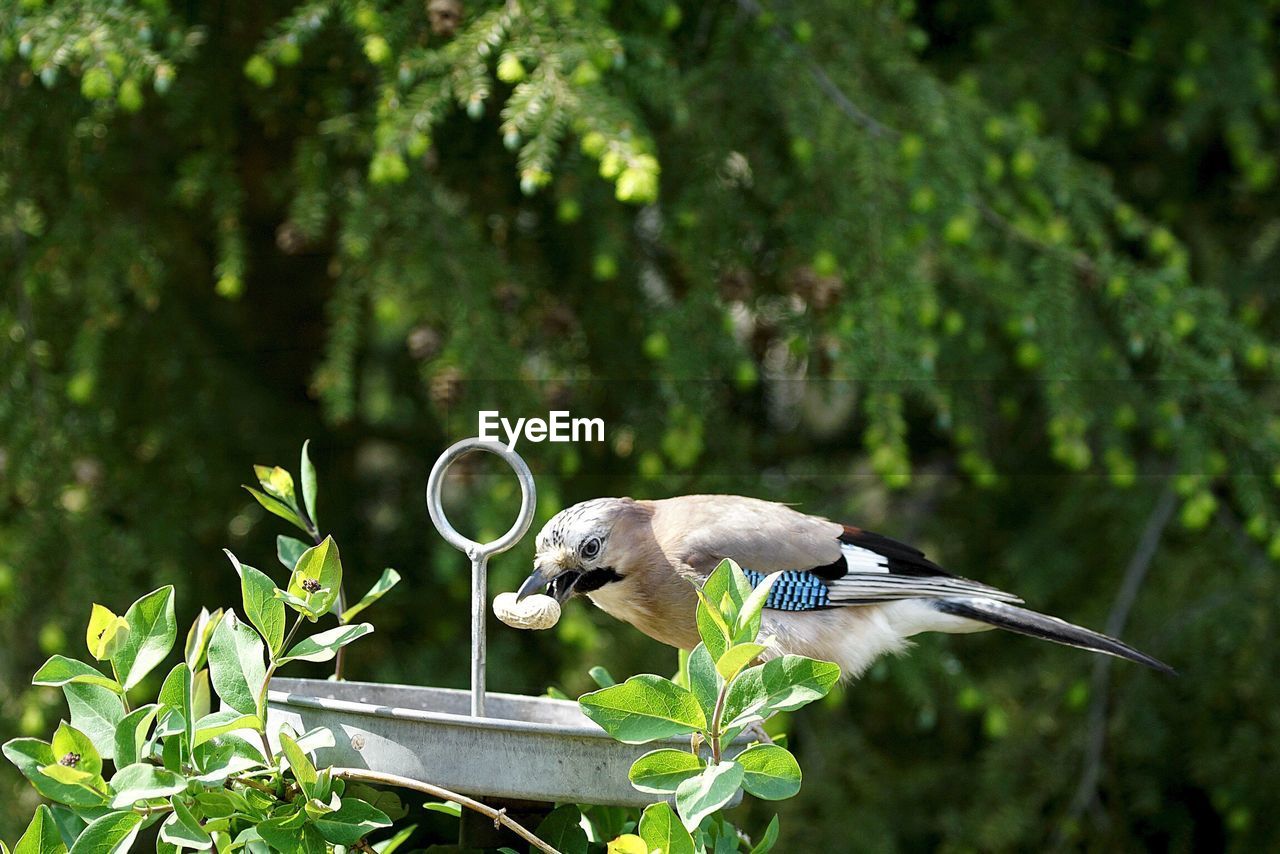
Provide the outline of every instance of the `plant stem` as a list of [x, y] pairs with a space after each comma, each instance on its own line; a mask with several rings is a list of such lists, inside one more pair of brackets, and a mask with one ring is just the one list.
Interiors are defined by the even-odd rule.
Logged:
[[[272, 676], [279, 666], [278, 654], [273, 654], [265, 675], [262, 687], [255, 703], [255, 708], [261, 715], [259, 732], [264, 750], [264, 758], [270, 762], [272, 754], [266, 732], [266, 710], [267, 696]], [[281, 646], [281, 653], [287, 651], [303, 620], [303, 615], [298, 613]]]
[[712, 751], [713, 760], [717, 765], [721, 760], [721, 739], [723, 734], [721, 730], [722, 718], [730, 681], [726, 680], [718, 693], [709, 735], [709, 739]]
[[405, 788], [445, 800], [452, 801], [477, 812], [508, 828], [536, 848], [548, 854], [562, 854], [558, 850], [539, 838], [525, 827], [508, 816], [504, 810], [498, 810], [466, 796], [441, 787], [397, 775], [362, 769], [336, 767], [332, 769], [332, 778], [357, 780]]
[[115, 661], [111, 659], [110, 663], [113, 676], [121, 688], [120, 694], [125, 714], [129, 714], [131, 711], [127, 695], [127, 691], [124, 687], [124, 685], [120, 678]]
[[136, 806], [132, 810], [145, 817], [149, 817], [155, 814], [159, 814], [172, 811], [173, 807], [169, 805], [145, 806], [140, 807]]
[[264, 784], [250, 778], [236, 777], [228, 781], [228, 785], [233, 782], [252, 788], [269, 795], [273, 797], [277, 797], [276, 790]]

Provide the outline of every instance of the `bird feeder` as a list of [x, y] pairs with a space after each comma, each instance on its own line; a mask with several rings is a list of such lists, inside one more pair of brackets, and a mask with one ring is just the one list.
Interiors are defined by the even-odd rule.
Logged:
[[[486, 692], [487, 563], [491, 557], [512, 548], [529, 529], [536, 505], [533, 474], [518, 453], [496, 442], [475, 438], [454, 443], [436, 462], [428, 480], [426, 497], [431, 519], [446, 542], [465, 553], [471, 564], [471, 690], [374, 683], [274, 678], [268, 696], [269, 732], [287, 723], [300, 733], [322, 726], [334, 733], [335, 745], [318, 751], [319, 764], [361, 768], [432, 784], [477, 797], [508, 801], [563, 802], [619, 806], [645, 806], [654, 798], [631, 787], [627, 772], [635, 758], [658, 747], [689, 748], [687, 737], [641, 745], [619, 744], [581, 712], [576, 702], [542, 697]], [[505, 535], [489, 543], [477, 543], [459, 533], [448, 521], [440, 500], [445, 471], [459, 458], [476, 450], [496, 454], [510, 465], [519, 481], [522, 498], [518, 517]]]

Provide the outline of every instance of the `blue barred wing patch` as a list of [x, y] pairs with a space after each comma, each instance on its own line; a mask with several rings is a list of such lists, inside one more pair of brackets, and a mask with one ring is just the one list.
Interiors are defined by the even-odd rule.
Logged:
[[[833, 607], [830, 601], [828, 588], [820, 578], [806, 571], [789, 570], [778, 573], [779, 578], [774, 583], [765, 604], [765, 608], [786, 611], [805, 611]], [[765, 578], [764, 574], [744, 568], [743, 572], [754, 589]]]

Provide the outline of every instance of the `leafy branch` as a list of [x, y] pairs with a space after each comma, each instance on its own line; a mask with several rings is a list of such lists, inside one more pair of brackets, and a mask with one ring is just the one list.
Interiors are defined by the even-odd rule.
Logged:
[[[762, 724], [778, 712], [792, 711], [825, 696], [841, 677], [837, 664], [793, 655], [770, 657], [768, 642], [760, 642], [761, 615], [775, 576], [769, 576], [754, 589], [737, 563], [723, 560], [698, 592], [697, 621], [701, 642], [690, 654], [677, 681], [646, 673], [580, 697], [581, 710], [620, 742], [639, 744], [691, 735], [690, 750], [663, 747], [640, 756], [628, 772], [633, 786], [644, 792], [675, 798], [675, 814], [665, 801], [647, 807], [639, 825], [638, 844], [666, 852], [704, 852], [718, 850], [717, 839], [727, 831], [713, 816], [745, 792], [766, 800], [786, 799], [799, 792], [802, 773], [793, 755], [780, 745], [745, 738], [746, 732], [763, 733]], [[763, 854], [771, 849], [777, 833], [776, 816], [752, 854]]]
[[[393, 569], [387, 568], [369, 592], [355, 605], [348, 607], [341, 578], [340, 564], [336, 576], [333, 566], [328, 567], [322, 579], [319, 569], [308, 567], [309, 574], [297, 575], [297, 569], [303, 556], [310, 553], [306, 543], [295, 538], [282, 535], [277, 537], [277, 556], [281, 563], [296, 574], [287, 595], [279, 595], [294, 608], [313, 622], [326, 613], [333, 612], [342, 626], [349, 625], [352, 619], [380, 598], [400, 581], [400, 575]], [[300, 503], [292, 475], [282, 467], [254, 466], [262, 490], [244, 487], [265, 509], [289, 522], [307, 534], [316, 548], [330, 541], [323, 538], [318, 526], [316, 472], [309, 456], [309, 441], [303, 444], [300, 463], [300, 475], [302, 499]], [[340, 646], [335, 655], [335, 678], [341, 680], [344, 674], [345, 652]], [[314, 591], [306, 585], [322, 585]], [[261, 587], [263, 581], [255, 580], [255, 584]], [[334, 545], [334, 561], [338, 560]]]
[[[367, 836], [390, 826], [401, 805], [354, 781], [355, 772], [339, 775], [314, 765], [314, 753], [335, 743], [327, 728], [299, 734], [285, 728], [273, 733], [268, 729], [268, 694], [272, 677], [281, 666], [296, 661], [324, 662], [335, 658], [346, 646], [374, 630], [368, 623], [352, 624], [351, 619], [393, 586], [399, 577], [391, 569], [356, 607], [337, 608], [344, 570], [333, 538], [321, 538], [315, 525], [316, 479], [304, 446], [302, 474], [303, 505], [298, 504], [291, 476], [281, 468], [258, 467], [263, 491], [251, 490], [263, 505], [311, 533], [316, 545], [286, 542], [281, 555], [291, 573], [284, 590], [266, 574], [226, 552], [241, 582], [243, 620], [234, 609], [201, 610], [187, 633], [182, 658], [165, 676], [153, 701], [132, 708], [128, 699], [171, 654], [177, 641], [174, 588], [168, 585], [139, 598], [121, 617], [102, 604], [93, 604], [84, 637], [90, 657], [109, 666], [109, 675], [94, 665], [58, 654], [50, 657], [34, 676], [33, 684], [63, 689], [71, 719], [60, 724], [50, 740], [17, 737], [3, 745], [3, 753], [53, 806], [40, 806], [14, 854], [126, 850], [143, 830], [159, 823], [157, 850], [166, 854], [182, 849], [328, 851], [336, 848], [369, 850]], [[335, 613], [339, 625], [297, 639], [303, 627]], [[439, 789], [436, 793], [462, 803], [461, 796]]]

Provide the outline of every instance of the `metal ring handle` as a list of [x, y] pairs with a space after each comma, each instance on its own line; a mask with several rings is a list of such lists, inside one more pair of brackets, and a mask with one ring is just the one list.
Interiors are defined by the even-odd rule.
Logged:
[[[533, 475], [524, 460], [512, 450], [496, 441], [477, 438], [470, 438], [459, 441], [447, 449], [436, 461], [429, 476], [426, 489], [426, 500], [431, 520], [443, 538], [451, 545], [467, 554], [470, 558], [486, 557], [506, 551], [516, 544], [527, 531], [533, 519], [536, 501], [536, 492]], [[444, 512], [441, 496], [444, 476], [448, 468], [460, 457], [477, 450], [487, 451], [501, 457], [513, 469], [519, 481], [521, 490], [521, 506], [515, 522], [503, 537], [482, 545], [461, 534], [451, 525]]]

